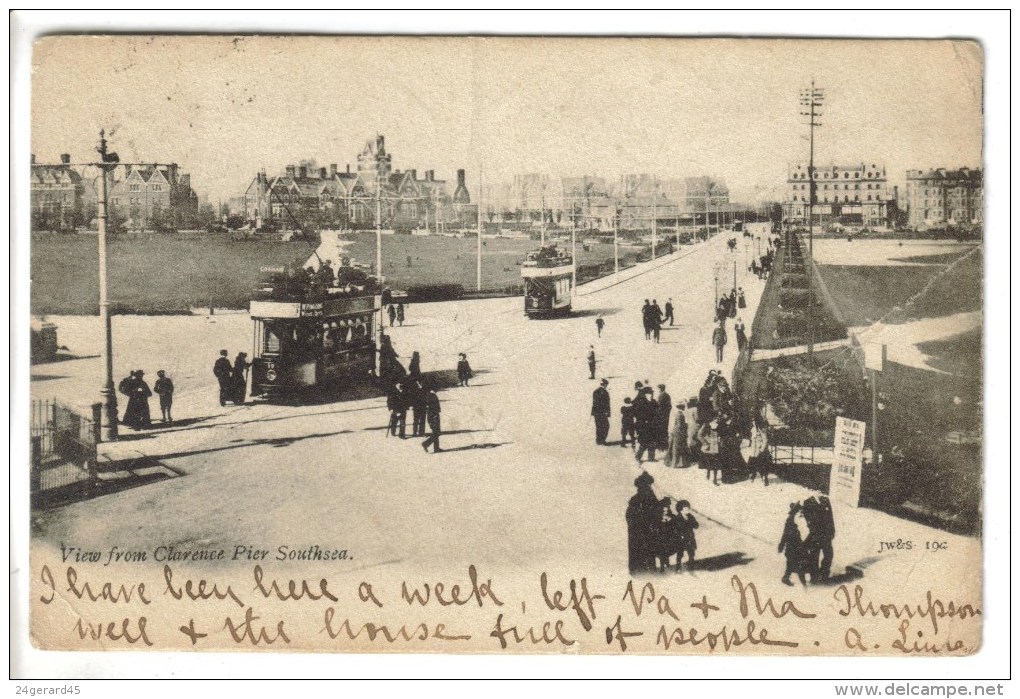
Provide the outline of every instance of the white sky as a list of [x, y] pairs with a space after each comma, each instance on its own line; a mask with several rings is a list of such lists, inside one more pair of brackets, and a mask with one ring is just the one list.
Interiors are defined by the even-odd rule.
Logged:
[[827, 89], [822, 128], [816, 134], [816, 162], [885, 162], [892, 184], [900, 183], [908, 167], [982, 165], [982, 53], [977, 43], [940, 41], [619, 39], [537, 39], [253, 37], [65, 37], [40, 39], [33, 58], [32, 149], [40, 162], [54, 161], [65, 151], [76, 161], [90, 158], [101, 126], [112, 132], [111, 146], [124, 160], [175, 161], [192, 174], [194, 188], [212, 200], [240, 194], [261, 166], [273, 173], [302, 159], [314, 158], [321, 165], [354, 163], [357, 152], [376, 133], [385, 134], [395, 169], [436, 169], [438, 178], [453, 179], [457, 167], [466, 167], [472, 191], [482, 162], [486, 184], [523, 172], [616, 177], [629, 172], [651, 172], [663, 177], [709, 174], [727, 179], [735, 197], [751, 199], [756, 188], [782, 185], [787, 163], [807, 159], [806, 128], [799, 114], [798, 92], [812, 80]]

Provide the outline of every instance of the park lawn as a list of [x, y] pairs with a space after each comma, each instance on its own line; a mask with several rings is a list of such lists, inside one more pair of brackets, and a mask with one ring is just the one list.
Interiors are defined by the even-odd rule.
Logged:
[[[179, 313], [195, 307], [246, 308], [261, 266], [305, 262], [318, 242], [232, 241], [229, 234], [152, 234], [113, 238], [108, 244], [110, 297], [115, 313]], [[33, 314], [90, 315], [98, 314], [98, 253], [95, 235], [33, 234], [31, 250], [32, 278], [31, 300]], [[396, 290], [422, 284], [459, 284], [469, 291], [477, 287], [477, 239], [430, 236], [386, 235], [382, 237], [383, 268], [387, 285]], [[540, 243], [530, 240], [484, 239], [482, 251], [482, 285], [485, 290], [502, 291], [521, 284], [520, 265], [528, 251], [536, 249]], [[375, 263], [375, 233], [352, 234], [346, 253], [362, 265]], [[613, 259], [613, 245], [600, 243], [587, 252], [577, 243], [577, 265], [597, 264]], [[637, 249], [622, 247], [620, 253], [621, 266], [633, 265]]]
[[[109, 295], [114, 312], [133, 312], [147, 314], [187, 312], [189, 308], [207, 306], [211, 303], [222, 308], [246, 308], [261, 266], [286, 264], [307, 259], [313, 247], [310, 242], [234, 242], [225, 234], [141, 234], [131, 238], [117, 237], [108, 241]], [[94, 235], [56, 234], [33, 234], [31, 244], [31, 312], [38, 314], [93, 315], [98, 313], [98, 241]]]
[[[982, 309], [982, 258], [976, 253], [951, 269], [945, 265], [919, 266], [863, 266], [819, 265], [818, 269], [832, 298], [848, 326], [866, 326], [883, 319], [888, 323], [901, 323], [923, 318], [933, 318]], [[924, 290], [923, 294], [908, 305], [909, 300]]]

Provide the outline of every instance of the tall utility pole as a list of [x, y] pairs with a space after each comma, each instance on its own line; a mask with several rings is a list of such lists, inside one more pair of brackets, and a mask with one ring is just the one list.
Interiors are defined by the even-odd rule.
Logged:
[[657, 235], [657, 190], [658, 188], [656, 180], [653, 180], [652, 197], [653, 195], [652, 208], [652, 260], [656, 259]]
[[[381, 288], [383, 286], [382, 263], [381, 192], [381, 179], [379, 169], [379, 164], [377, 161], [376, 166], [376, 268], [375, 272]], [[375, 363], [376, 377], [381, 375], [381, 351], [382, 344], [384, 311], [380, 302], [378, 322], [377, 322]]]
[[112, 441], [118, 439], [118, 408], [113, 376], [112, 324], [109, 309], [107, 266], [107, 225], [108, 175], [116, 166], [119, 160], [117, 153], [108, 152], [105, 131], [100, 131], [100, 143], [96, 151], [101, 155], [98, 165], [101, 172], [100, 196], [97, 205], [99, 294], [99, 311], [103, 334], [103, 342], [102, 357], [105, 376], [100, 390], [101, 402], [103, 406], [101, 424], [101, 436], [104, 441]]
[[614, 200], [613, 222], [614, 244], [614, 261], [615, 275], [619, 275], [619, 259], [618, 236], [618, 219], [620, 212], [617, 202]]
[[483, 231], [482, 220], [482, 166], [479, 164], [479, 188], [478, 197], [476, 202], [477, 212], [477, 219], [476, 223], [477, 231], [477, 244], [476, 285], [477, 291], [481, 291], [482, 285], [482, 229]]
[[571, 294], [573, 297], [576, 293], [576, 268], [577, 264], [576, 259], [576, 218], [575, 205], [572, 197], [571, 199], [571, 218], [571, 258], [572, 262], [571, 277]]
[[809, 88], [801, 90], [800, 94], [801, 116], [808, 117], [809, 133], [809, 153], [808, 176], [809, 181], [808, 220], [809, 245], [808, 250], [808, 322], [809, 328], [808, 361], [812, 361], [815, 329], [813, 305], [814, 288], [813, 279], [814, 274], [813, 257], [813, 209], [816, 197], [816, 190], [814, 160], [814, 130], [822, 124], [817, 120], [821, 115], [820, 108], [824, 100], [824, 89], [816, 88], [813, 79]]

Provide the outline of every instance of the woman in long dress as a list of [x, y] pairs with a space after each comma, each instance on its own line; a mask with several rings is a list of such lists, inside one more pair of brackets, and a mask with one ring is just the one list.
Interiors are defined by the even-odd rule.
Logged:
[[152, 391], [143, 379], [144, 373], [141, 369], [131, 373], [130, 380], [121, 383], [121, 391], [128, 395], [128, 402], [122, 422], [135, 429], [146, 429], [151, 427], [151, 417], [148, 402], [148, 398], [152, 396]]

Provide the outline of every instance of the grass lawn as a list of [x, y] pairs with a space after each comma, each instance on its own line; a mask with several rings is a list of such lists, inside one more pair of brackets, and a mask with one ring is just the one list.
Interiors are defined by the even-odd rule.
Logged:
[[[116, 312], [172, 313], [212, 304], [226, 308], [245, 308], [261, 266], [306, 261], [314, 246], [306, 242], [233, 242], [228, 234], [143, 234], [130, 238], [116, 238], [109, 241], [110, 296]], [[80, 315], [98, 314], [98, 253], [95, 235], [33, 234], [31, 250], [32, 277], [31, 300], [33, 313]], [[382, 241], [383, 269], [388, 285], [397, 290], [428, 283], [454, 283], [473, 291], [476, 285], [476, 239], [384, 235]], [[483, 239], [482, 277], [484, 289], [500, 289], [521, 283], [520, 264], [526, 252], [538, 248], [538, 242], [529, 240]], [[360, 263], [371, 264], [375, 262], [375, 234], [355, 234], [346, 252]], [[597, 264], [613, 258], [613, 245], [599, 243], [586, 252], [578, 242], [577, 265]], [[632, 264], [637, 249], [620, 248], [621, 265]]]
[[[222, 234], [176, 235], [143, 234], [133, 238], [114, 238], [108, 242], [109, 295], [117, 312], [170, 313], [208, 305], [211, 299], [218, 307], [245, 308], [261, 266], [282, 264], [306, 259], [312, 248], [308, 242], [275, 242], [239, 243]], [[31, 304], [33, 313], [91, 315], [98, 314], [98, 259], [97, 238], [93, 235], [33, 234], [31, 249]]]
[[[849, 326], [869, 325], [884, 317], [888, 323], [904, 322], [915, 319], [939, 317], [955, 313], [982, 310], [982, 259], [980, 254], [975, 254], [948, 271], [948, 266], [853, 266], [819, 265], [818, 269], [833, 299]], [[906, 303], [934, 280], [932, 286], [907, 308]]]

